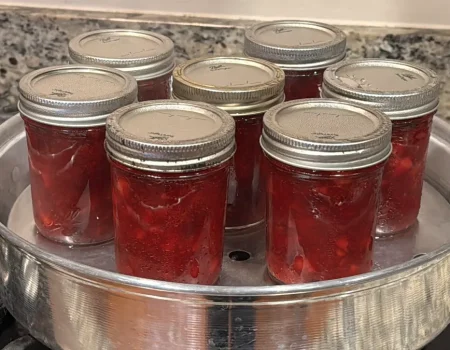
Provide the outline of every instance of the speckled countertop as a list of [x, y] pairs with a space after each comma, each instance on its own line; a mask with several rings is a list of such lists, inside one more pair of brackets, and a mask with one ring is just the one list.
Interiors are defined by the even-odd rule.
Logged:
[[[178, 61], [209, 54], [231, 54], [242, 50], [243, 40], [243, 28], [251, 22], [240, 21], [223, 21], [183, 17], [166, 17], [149, 15], [102, 13], [0, 7], [0, 120], [8, 117], [17, 111], [17, 84], [22, 75], [34, 69], [47, 66], [67, 63], [68, 57], [67, 44], [70, 38], [84, 32], [102, 28], [128, 28], [152, 30], [167, 36], [175, 42]], [[398, 59], [417, 62], [436, 70], [442, 76], [442, 86], [440, 116], [450, 121], [450, 31], [439, 31], [393, 28], [357, 27], [343, 27], [348, 36], [349, 57], [378, 57]]]

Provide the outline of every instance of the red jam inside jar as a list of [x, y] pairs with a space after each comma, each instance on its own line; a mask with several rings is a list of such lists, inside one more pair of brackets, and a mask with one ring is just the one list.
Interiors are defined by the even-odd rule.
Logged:
[[322, 91], [323, 97], [342, 99], [364, 105], [376, 107], [390, 118], [393, 124], [392, 137], [393, 152], [386, 165], [383, 177], [379, 212], [376, 233], [378, 237], [388, 237], [412, 227], [416, 223], [420, 210], [426, 158], [430, 136], [432, 120], [438, 106], [440, 88], [439, 79], [436, 73], [426, 68], [408, 62], [379, 59], [366, 59], [342, 62], [328, 69], [324, 72]]
[[231, 168], [228, 190], [226, 226], [227, 232], [245, 233], [261, 226], [265, 219], [265, 191], [262, 167], [263, 154], [259, 144], [259, 139], [261, 135], [263, 113], [268, 109], [284, 100], [284, 72], [275, 65], [265, 61], [246, 57], [215, 57], [190, 60], [175, 68], [173, 79], [173, 96], [180, 100], [198, 100], [214, 105], [226, 111], [234, 117], [236, 125], [236, 141], [237, 149]]
[[171, 72], [162, 76], [151, 79], [138, 81], [138, 100], [141, 101], [155, 100], [164, 99], [169, 99], [171, 96], [171, 80], [172, 74]]
[[23, 116], [25, 123], [29, 156], [30, 177], [35, 223], [38, 230], [42, 235], [54, 241], [72, 244], [89, 244], [107, 241], [113, 238], [111, 192], [109, 170], [109, 164], [104, 150], [105, 128], [101, 127], [78, 129], [60, 127], [40, 124]]
[[156, 173], [129, 168], [112, 161], [112, 170], [114, 217], [116, 232], [115, 244], [116, 248], [116, 264], [119, 272], [134, 276], [160, 280], [209, 285], [217, 282], [221, 271], [223, 250], [224, 221], [229, 162], [201, 172], [176, 174]]
[[224, 242], [224, 231], [227, 189], [230, 164], [235, 148], [234, 136], [235, 128], [233, 118], [223, 111], [202, 103], [163, 100], [136, 104], [119, 110], [108, 120], [106, 148], [110, 158], [112, 177], [116, 262], [118, 271], [124, 274], [152, 279], [184, 283], [210, 285], [216, 283], [221, 271]]
[[299, 99], [316, 98], [320, 98], [320, 89], [322, 82], [324, 69], [320, 70], [304, 71], [289, 71], [285, 70], [286, 81], [285, 86], [285, 91], [286, 101], [294, 100]]
[[310, 99], [287, 102], [271, 109], [264, 115], [264, 128], [261, 145], [265, 153], [265, 167], [267, 192], [266, 257], [269, 274], [276, 282], [290, 284], [311, 282], [341, 278], [369, 272], [372, 266], [372, 251], [383, 168], [390, 151], [391, 122], [382, 113], [362, 108], [357, 105], [331, 100]]
[[[19, 109], [24, 120], [27, 139], [32, 199], [35, 223], [39, 233], [51, 240], [72, 245], [84, 245], [104, 242], [113, 239], [112, 207], [109, 165], [104, 147], [106, 116], [119, 107], [132, 103], [137, 97], [137, 82], [128, 75], [112, 69], [81, 66], [61, 66], [37, 70], [24, 76], [19, 83], [20, 96]], [[103, 104], [98, 104], [99, 99]]]
[[419, 213], [421, 200], [425, 166], [427, 151], [430, 137], [432, 121], [434, 113], [422, 117], [406, 120], [393, 120], [392, 140], [393, 150], [385, 168], [383, 178], [381, 190], [381, 205], [379, 211], [377, 230], [377, 234], [382, 235], [394, 232], [400, 232], [410, 227], [415, 223]]
[[267, 261], [269, 272], [277, 281], [289, 284], [311, 282], [341, 278], [368, 272], [372, 269], [372, 253], [373, 239], [383, 164], [363, 169], [351, 171], [310, 171], [290, 166], [268, 157], [267, 190], [268, 201], [267, 224]]
[[244, 51], [246, 55], [266, 60], [275, 64], [284, 70], [286, 78], [285, 91], [286, 101], [320, 97], [320, 90], [324, 70], [331, 65], [342, 60], [345, 56], [346, 48], [346, 35], [336, 27], [321, 23], [297, 20], [283, 20], [268, 22], [258, 23], [248, 28], [245, 33]]
[[82, 34], [72, 39], [69, 43], [69, 52], [71, 61], [76, 63], [101, 65], [122, 70], [132, 75], [138, 82], [138, 101], [165, 99], [171, 98], [171, 80], [174, 63], [174, 44], [170, 39], [162, 35], [148, 31], [121, 29], [103, 29]]

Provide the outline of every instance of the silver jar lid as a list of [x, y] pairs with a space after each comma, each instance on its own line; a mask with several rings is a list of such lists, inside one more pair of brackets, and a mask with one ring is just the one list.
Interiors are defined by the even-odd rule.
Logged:
[[108, 115], [117, 109], [136, 101], [137, 97], [137, 82], [133, 77], [125, 73], [111, 68], [73, 65], [66, 65], [40, 69], [27, 74], [19, 81], [19, 90], [20, 94], [18, 106], [20, 112], [28, 118], [45, 124], [68, 127], [91, 127], [104, 125]]
[[116, 29], [104, 29], [90, 32], [82, 34], [69, 41], [69, 52], [70, 58], [73, 63], [83, 64], [100, 65], [122, 70], [132, 75], [138, 80], [144, 80], [154, 78], [169, 73], [174, 68], [174, 44], [170, 39], [162, 35], [146, 31], [138, 30]]
[[439, 80], [437, 74], [431, 70], [407, 62], [381, 59], [363, 59], [343, 62], [327, 69], [324, 74], [322, 92], [323, 97], [343, 99], [379, 109], [389, 116], [392, 120], [409, 119], [422, 116], [436, 110], [439, 103]]
[[200, 101], [212, 104], [235, 116], [263, 113], [271, 107], [284, 100], [284, 73], [281, 69], [266, 61], [243, 57], [211, 57], [190, 60], [176, 67], [173, 73], [173, 97], [177, 99]]
[[261, 146], [268, 155], [284, 163], [297, 167], [316, 170], [327, 170], [332, 171], [357, 169], [372, 166], [385, 160], [391, 154], [391, 131], [392, 125], [389, 119], [381, 112], [351, 103], [329, 99], [307, 99], [287, 102], [272, 108], [265, 114], [263, 132], [261, 139]]
[[106, 150], [110, 157], [118, 162], [133, 168], [162, 172], [181, 172], [205, 169], [219, 164], [231, 158], [235, 151], [235, 124], [233, 118], [227, 113], [213, 106], [203, 103], [187, 101], [165, 100], [154, 100], [135, 104], [119, 109], [108, 118], [106, 126]]
[[246, 55], [267, 60], [276, 64], [282, 68], [288, 70], [300, 70], [323, 69], [343, 59], [346, 54], [346, 37], [345, 33], [336, 27], [321, 23], [307, 21], [293, 20], [283, 20], [279, 21], [265, 22], [256, 24], [246, 30], [245, 35], [244, 51]]

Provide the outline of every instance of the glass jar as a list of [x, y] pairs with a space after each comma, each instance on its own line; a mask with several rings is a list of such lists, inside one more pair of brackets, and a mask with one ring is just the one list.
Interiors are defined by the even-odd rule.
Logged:
[[25, 124], [27, 139], [31, 189], [35, 223], [38, 230], [43, 236], [57, 242], [73, 245], [91, 244], [103, 242], [113, 238], [111, 195], [109, 166], [104, 148], [106, 116], [116, 109], [134, 102], [137, 95], [137, 85], [135, 80], [127, 74], [110, 68], [79, 66], [46, 67], [23, 76], [19, 84], [20, 97], [18, 107]]
[[346, 53], [346, 36], [341, 30], [333, 26], [315, 22], [295, 20], [282, 20], [255, 24], [246, 30], [245, 34], [244, 53], [248, 56], [263, 59], [276, 64], [285, 71], [286, 78], [285, 91], [286, 101], [309, 98], [315, 98], [320, 96], [320, 89], [324, 70], [331, 65], [342, 60]]
[[432, 119], [438, 107], [439, 89], [439, 82], [436, 74], [432, 71], [410, 63], [390, 60], [372, 59], [343, 62], [329, 69], [324, 73], [323, 96], [343, 99], [374, 107], [382, 111], [389, 116], [393, 124], [392, 139], [393, 151], [384, 171], [380, 207], [377, 228], [377, 236], [384, 237], [406, 230], [416, 223], [420, 207], [426, 157], [430, 135]]
[[190, 60], [174, 69], [173, 97], [182, 100], [194, 100], [206, 102], [216, 106], [226, 111], [234, 117], [236, 124], [236, 138], [237, 150], [232, 165], [229, 185], [226, 226], [228, 231], [241, 231], [258, 226], [264, 222], [265, 214], [265, 189], [263, 184], [262, 157], [262, 152], [259, 145], [259, 139], [261, 135], [263, 113], [271, 107], [283, 101], [284, 74], [282, 70], [266, 61], [242, 57], [214, 57]]
[[113, 210], [115, 229], [116, 264], [119, 272], [134, 276], [167, 281], [197, 284], [213, 284], [218, 280], [222, 263], [226, 196], [230, 162], [235, 150], [234, 132], [235, 128], [233, 118], [223, 111], [203, 103], [168, 100], [160, 100], [136, 104], [118, 110], [107, 121], [106, 149], [110, 159], [112, 176]]
[[264, 127], [261, 144], [266, 156], [267, 166], [267, 263], [269, 274], [276, 282], [289, 284], [311, 282], [346, 277], [370, 271], [372, 266], [372, 246], [383, 167], [391, 151], [391, 121], [380, 112], [337, 100], [306, 99], [284, 103], [269, 110], [264, 117]]
[[103, 29], [82, 34], [69, 41], [69, 56], [72, 63], [100, 65], [118, 69], [133, 75], [138, 82], [138, 100], [143, 101], [170, 98], [172, 71], [174, 67], [174, 44], [170, 39], [162, 35], [147, 31], [122, 29]]

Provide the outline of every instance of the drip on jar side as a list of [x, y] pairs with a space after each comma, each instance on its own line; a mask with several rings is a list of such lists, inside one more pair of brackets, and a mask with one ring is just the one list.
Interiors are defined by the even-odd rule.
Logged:
[[321, 70], [303, 71], [285, 70], [285, 97], [286, 95], [285, 101], [289, 101], [298, 99], [315, 98], [320, 98], [320, 88], [322, 83], [323, 77], [324, 69]]
[[105, 132], [105, 127], [81, 128], [66, 128], [41, 124], [23, 116], [27, 137], [31, 189], [35, 223], [39, 232], [44, 236], [54, 241], [70, 244], [92, 244], [107, 241], [113, 239], [111, 194], [109, 165], [104, 148]]
[[415, 223], [419, 214], [424, 176], [425, 165], [428, 146], [430, 137], [432, 120], [434, 113], [418, 118], [403, 120], [393, 120], [392, 141], [393, 151], [387, 163], [384, 171], [381, 192], [381, 201], [378, 216], [377, 235], [382, 236], [404, 231]]
[[346, 277], [371, 271], [372, 265], [372, 250], [380, 185], [384, 163], [360, 170], [338, 171], [314, 171], [296, 168], [282, 163], [267, 156], [267, 262], [269, 273], [276, 281], [288, 284], [312, 282]]
[[172, 72], [171, 72], [162, 76], [146, 80], [142, 80], [138, 81], [138, 100], [139, 102], [151, 100], [166, 99], [170, 99], [171, 95], [171, 82]]
[[265, 217], [265, 190], [262, 178], [264, 174], [262, 167], [262, 162], [263, 154], [259, 142], [262, 131], [262, 113], [254, 116], [244, 116], [235, 118], [236, 126], [236, 142], [237, 150], [230, 171], [230, 178], [228, 192], [228, 200], [226, 225], [227, 229], [242, 229], [262, 222]]
[[116, 264], [119, 272], [133, 276], [175, 282], [210, 285], [216, 283], [219, 277], [222, 263], [226, 198], [229, 167], [229, 161], [210, 169], [194, 173], [158, 173], [128, 168], [110, 159], [111, 165], [113, 201], [113, 211], [115, 230]]

